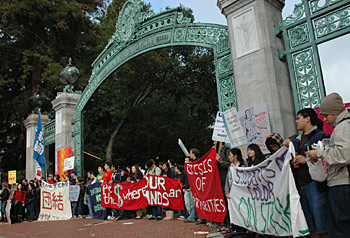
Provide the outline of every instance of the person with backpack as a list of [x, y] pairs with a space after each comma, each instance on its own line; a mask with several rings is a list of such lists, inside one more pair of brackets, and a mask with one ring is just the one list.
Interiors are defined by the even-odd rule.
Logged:
[[350, 153], [350, 113], [344, 109], [343, 101], [340, 95], [336, 93], [332, 93], [324, 98], [320, 106], [320, 114], [323, 115], [325, 122], [335, 128], [329, 140], [329, 144], [306, 153], [311, 160], [311, 161], [316, 162], [320, 158], [324, 158], [328, 166], [327, 184], [329, 188], [328, 195], [328, 230], [329, 237], [350, 237]]

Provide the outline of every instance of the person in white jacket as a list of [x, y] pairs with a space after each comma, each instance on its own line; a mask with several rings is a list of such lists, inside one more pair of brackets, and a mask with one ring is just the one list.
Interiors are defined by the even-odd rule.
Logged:
[[327, 162], [328, 166], [327, 184], [329, 188], [328, 198], [329, 202], [328, 207], [329, 216], [328, 225], [329, 223], [328, 232], [329, 237], [350, 237], [350, 113], [344, 109], [343, 101], [339, 94], [333, 93], [325, 97], [320, 106], [320, 113], [325, 117], [325, 122], [334, 127], [335, 128], [330, 138], [329, 144], [322, 148], [320, 148], [307, 152], [308, 157], [314, 162], [321, 157]]

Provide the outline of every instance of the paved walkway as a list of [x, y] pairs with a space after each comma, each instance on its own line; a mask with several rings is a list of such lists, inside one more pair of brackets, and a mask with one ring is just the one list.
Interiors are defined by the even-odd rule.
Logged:
[[1, 223], [0, 228], [0, 238], [11, 238], [34, 237], [47, 238], [66, 237], [83, 238], [92, 237], [96, 238], [101, 237], [106, 238], [110, 237], [131, 238], [165, 238], [204, 238], [210, 229], [205, 225], [197, 225], [193, 223], [185, 223], [176, 219], [168, 221], [159, 220], [159, 221], [143, 219], [139, 220], [133, 219], [117, 221], [108, 221], [84, 218], [86, 219], [59, 221], [33, 222], [25, 222], [18, 224]]

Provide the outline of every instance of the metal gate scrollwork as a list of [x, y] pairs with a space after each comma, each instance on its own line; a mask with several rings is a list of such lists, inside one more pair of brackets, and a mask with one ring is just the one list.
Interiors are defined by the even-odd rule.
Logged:
[[75, 108], [74, 129], [75, 150], [76, 168], [78, 175], [82, 174], [83, 155], [82, 152], [82, 112], [85, 106], [93, 94], [106, 78], [121, 66], [130, 60], [141, 54], [160, 48], [172, 46], [200, 46], [213, 49], [214, 55], [214, 59], [216, 70], [216, 75], [219, 109], [221, 112], [233, 107], [237, 107], [232, 60], [227, 26], [214, 24], [192, 23], [190, 19], [185, 17], [180, 8], [175, 8], [156, 14], [152, 11], [142, 12], [141, 2], [138, 0], [129, 0], [124, 5], [119, 15], [116, 30], [103, 51], [92, 64], [93, 68], [91, 76], [88, 84], [84, 90], [80, 99]]
[[276, 35], [283, 38], [285, 45], [285, 51], [279, 50], [279, 55], [281, 60], [287, 59], [290, 76], [293, 92], [294, 103], [296, 112], [302, 108], [319, 106], [321, 101], [325, 95], [325, 90], [324, 86], [321, 66], [318, 52], [317, 45], [349, 33], [350, 31], [350, 0], [301, 0], [301, 3], [297, 4], [294, 9], [293, 14], [289, 16], [284, 20], [280, 22], [279, 26], [275, 26]]

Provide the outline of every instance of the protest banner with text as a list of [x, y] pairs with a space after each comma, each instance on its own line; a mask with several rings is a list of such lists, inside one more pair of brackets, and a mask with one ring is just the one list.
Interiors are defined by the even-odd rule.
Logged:
[[230, 167], [232, 173], [233, 181], [230, 193], [230, 199], [228, 199], [228, 204], [231, 224], [232, 223], [257, 233], [276, 236], [304, 236], [310, 233], [301, 207], [300, 199], [289, 164], [290, 159], [292, 158], [286, 147], [283, 147], [271, 157], [260, 164], [256, 166], [248, 168], [238, 167]]
[[149, 205], [152, 206], [160, 206], [177, 210], [184, 210], [182, 191], [182, 183], [178, 180], [169, 178], [163, 176], [149, 175], [137, 182], [133, 183], [128, 182], [126, 183], [120, 183], [106, 184], [101, 186], [101, 203], [102, 207], [109, 207], [117, 209], [130, 210], [134, 210], [143, 208]]
[[38, 220], [40, 221], [51, 220], [69, 220], [72, 216], [71, 205], [69, 199], [69, 182], [60, 182], [53, 184], [49, 184], [43, 181], [41, 187], [40, 208], [40, 212]]
[[88, 187], [88, 193], [90, 197], [90, 200], [93, 213], [93, 217], [96, 219], [104, 219], [107, 217], [107, 213], [105, 208], [101, 206], [101, 184], [97, 182], [93, 184], [90, 184]]
[[186, 171], [190, 185], [190, 189], [192, 193], [193, 198], [195, 207], [199, 217], [210, 221], [219, 222], [223, 222], [224, 219], [227, 213], [225, 202], [221, 185], [219, 175], [216, 158], [216, 152], [214, 148], [213, 148], [208, 152], [199, 160], [191, 163], [187, 163], [185, 166]]

